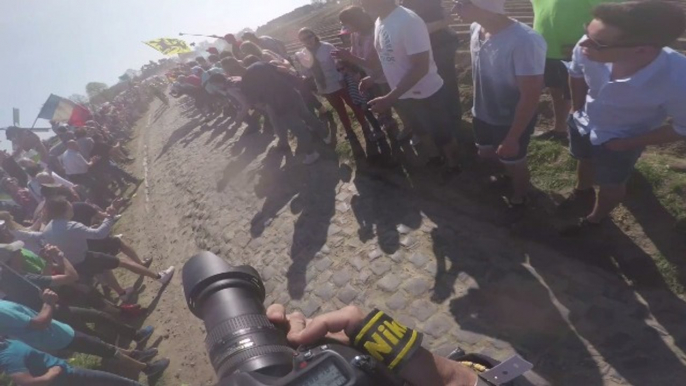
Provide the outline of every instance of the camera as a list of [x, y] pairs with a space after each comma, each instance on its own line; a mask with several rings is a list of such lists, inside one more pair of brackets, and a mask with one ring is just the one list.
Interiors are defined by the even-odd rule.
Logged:
[[206, 349], [219, 380], [218, 386], [351, 386], [402, 385], [401, 381], [391, 375], [387, 368], [370, 356], [334, 341], [325, 340], [311, 347], [291, 348], [286, 339], [286, 333], [273, 325], [267, 318], [264, 305], [265, 287], [257, 271], [251, 266], [231, 266], [221, 258], [209, 252], [201, 252], [190, 259], [183, 267], [182, 278], [187, 305], [193, 314], [204, 322], [207, 332]]

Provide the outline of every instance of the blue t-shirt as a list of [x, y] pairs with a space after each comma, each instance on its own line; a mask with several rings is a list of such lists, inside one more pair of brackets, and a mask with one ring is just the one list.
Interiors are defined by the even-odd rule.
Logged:
[[73, 328], [63, 323], [53, 320], [47, 328], [43, 330], [33, 330], [29, 328], [30, 320], [37, 316], [37, 312], [27, 307], [11, 302], [2, 300], [0, 303], [0, 335], [4, 335], [21, 341], [35, 348], [45, 351], [57, 351], [65, 348], [73, 341], [75, 334]]
[[30, 373], [33, 377], [38, 377], [43, 375], [52, 367], [58, 366], [63, 368], [66, 373], [71, 372], [71, 368], [66, 361], [62, 360], [51, 355], [37, 350], [20, 341], [12, 340], [6, 340], [0, 343], [0, 371], [10, 375], [24, 373]]

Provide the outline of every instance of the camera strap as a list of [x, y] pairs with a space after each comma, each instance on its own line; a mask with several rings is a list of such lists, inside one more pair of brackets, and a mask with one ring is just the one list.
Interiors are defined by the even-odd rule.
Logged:
[[421, 345], [423, 337], [422, 334], [399, 323], [383, 312], [375, 308], [360, 324], [349, 337], [351, 340], [353, 347], [360, 351], [368, 354], [384, 364], [390, 370], [398, 373], [404, 365], [414, 354]]

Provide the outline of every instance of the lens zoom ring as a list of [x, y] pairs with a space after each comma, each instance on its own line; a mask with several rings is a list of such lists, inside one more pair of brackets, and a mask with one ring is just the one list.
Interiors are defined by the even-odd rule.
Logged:
[[229, 319], [213, 327], [211, 331], [208, 331], [206, 342], [208, 350], [211, 350], [213, 345], [231, 335], [242, 330], [255, 328], [259, 329], [268, 328], [274, 329], [273, 325], [272, 325], [264, 314], [249, 314]]
[[[213, 365], [216, 370], [221, 366], [229, 371], [228, 373], [233, 373], [244, 362], [250, 359], [270, 354], [277, 354], [282, 353], [291, 356], [293, 355], [293, 350], [287, 346], [277, 345], [264, 345], [266, 346], [261, 346], [250, 348], [232, 355], [219, 355], [215, 358], [213, 358]], [[222, 363], [225, 359], [227, 363]]]

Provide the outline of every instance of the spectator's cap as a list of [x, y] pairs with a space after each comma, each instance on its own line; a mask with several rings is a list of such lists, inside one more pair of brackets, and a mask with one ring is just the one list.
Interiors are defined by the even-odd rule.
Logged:
[[211, 54], [219, 55], [219, 53], [218, 49], [214, 47], [210, 47], [205, 51]]
[[[21, 241], [17, 241], [7, 244], [0, 244], [0, 262], [6, 263], [12, 258], [14, 253], [21, 250], [24, 246], [24, 243]], [[5, 220], [0, 220], [3, 227], [5, 224]]]
[[505, 14], [505, 0], [471, 0], [472, 4], [484, 10], [495, 13], [500, 14]]

